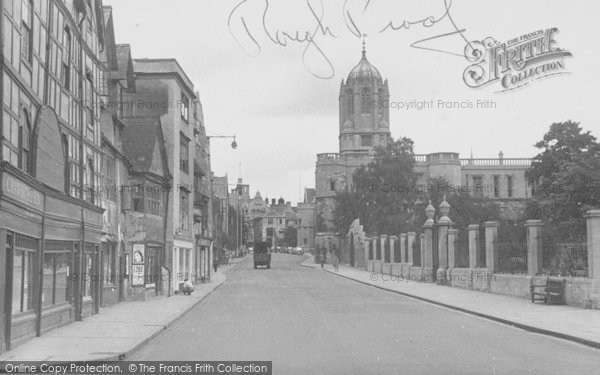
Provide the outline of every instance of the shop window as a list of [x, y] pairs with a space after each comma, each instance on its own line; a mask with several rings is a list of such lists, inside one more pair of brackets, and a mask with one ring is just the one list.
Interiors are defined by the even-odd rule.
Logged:
[[146, 252], [145, 257], [146, 257], [145, 262], [145, 285], [151, 284], [155, 284], [159, 274], [158, 265], [158, 259], [159, 249], [155, 247], [146, 247], [145, 252]]
[[114, 284], [116, 275], [116, 244], [107, 242], [102, 244], [103, 253], [102, 254], [102, 276], [104, 284]]
[[62, 241], [46, 240], [44, 246], [45, 250], [43, 264], [43, 277], [42, 306], [47, 306], [58, 305], [71, 302], [72, 295], [71, 282], [69, 278], [72, 265], [73, 250], [73, 243], [68, 241]]
[[24, 236], [16, 233], [14, 236], [8, 236], [7, 246], [12, 249], [12, 313], [13, 315], [33, 310], [33, 292], [35, 269], [34, 264], [35, 255], [38, 247], [36, 239]]

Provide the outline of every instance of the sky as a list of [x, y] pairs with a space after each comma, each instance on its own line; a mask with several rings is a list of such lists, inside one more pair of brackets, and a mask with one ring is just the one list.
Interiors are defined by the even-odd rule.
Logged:
[[[117, 43], [131, 44], [133, 58], [176, 58], [200, 94], [208, 135], [235, 135], [239, 148], [232, 150], [229, 139], [211, 140], [211, 163], [216, 176], [227, 174], [232, 184], [241, 176], [253, 194], [259, 190], [263, 198], [283, 198], [294, 203], [301, 201], [304, 187], [314, 187], [316, 154], [338, 151], [338, 100], [340, 83], [360, 60], [364, 34], [368, 59], [390, 83], [390, 130], [394, 138], [405, 136], [415, 141], [415, 153], [458, 152], [462, 157], [495, 158], [501, 150], [505, 157], [532, 157], [538, 153], [533, 144], [539, 141], [552, 123], [573, 120], [600, 138], [598, 52], [600, 0], [532, 0], [528, 1], [450, 0], [106, 0], [104, 4], [113, 6]], [[517, 89], [505, 91], [498, 81], [476, 88], [468, 87], [462, 74], [471, 64], [464, 56], [465, 47], [490, 37], [502, 43], [537, 31], [558, 28], [553, 35], [556, 47], [571, 52], [572, 56], [564, 59], [563, 73], [535, 81]], [[416, 104], [432, 103], [425, 107]]]

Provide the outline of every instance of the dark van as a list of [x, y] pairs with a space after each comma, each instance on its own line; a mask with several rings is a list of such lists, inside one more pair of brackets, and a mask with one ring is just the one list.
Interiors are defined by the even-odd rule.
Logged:
[[271, 249], [269, 243], [265, 242], [259, 242], [255, 244], [254, 249], [253, 257], [254, 261], [254, 266], [255, 270], [259, 266], [264, 266], [269, 269], [271, 262]]

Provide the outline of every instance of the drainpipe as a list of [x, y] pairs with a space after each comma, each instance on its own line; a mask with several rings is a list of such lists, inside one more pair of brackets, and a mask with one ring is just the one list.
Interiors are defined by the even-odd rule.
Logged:
[[[166, 186], [166, 192], [165, 213], [163, 223], [163, 252], [161, 262], [161, 266], [167, 268], [169, 272], [168, 273], [168, 286], [167, 297], [171, 297], [171, 282], [172, 276], [171, 272], [172, 272], [170, 267], [165, 266], [165, 262], [167, 258], [167, 241], [168, 221], [169, 205], [170, 189], [170, 185], [171, 184], [167, 183], [163, 186]], [[161, 281], [160, 283], [162, 288], [162, 271], [161, 274]]]

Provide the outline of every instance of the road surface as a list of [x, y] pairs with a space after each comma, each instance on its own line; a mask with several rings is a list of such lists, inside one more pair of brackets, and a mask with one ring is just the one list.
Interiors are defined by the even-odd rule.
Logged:
[[250, 258], [227, 273], [227, 281], [172, 328], [137, 352], [131, 360], [273, 360], [273, 374], [600, 374], [600, 351], [574, 343], [536, 334], [363, 285], [322, 271], [300, 266], [301, 256], [274, 254], [271, 269], [254, 269]]

